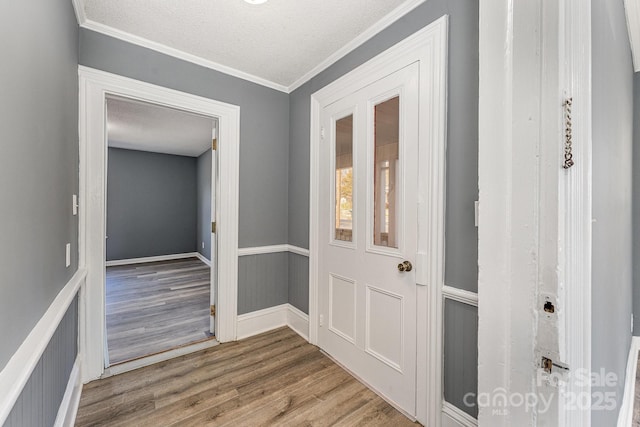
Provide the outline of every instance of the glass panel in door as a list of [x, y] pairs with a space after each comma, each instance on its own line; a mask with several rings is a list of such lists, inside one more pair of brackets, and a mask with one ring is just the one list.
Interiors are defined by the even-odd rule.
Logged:
[[373, 199], [374, 203], [373, 216], [373, 239], [374, 245], [392, 248], [398, 248], [397, 218], [399, 218], [399, 193], [397, 189], [399, 166], [399, 95], [374, 106], [374, 172]]
[[336, 155], [335, 162], [335, 240], [352, 242], [353, 236], [353, 114], [336, 121], [335, 126], [335, 151]]

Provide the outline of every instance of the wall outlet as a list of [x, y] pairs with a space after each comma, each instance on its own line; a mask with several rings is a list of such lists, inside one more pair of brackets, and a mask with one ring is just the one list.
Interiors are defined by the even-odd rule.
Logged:
[[205, 243], [203, 240], [202, 245], [202, 249], [205, 249]]
[[324, 326], [324, 315], [320, 314], [319, 319], [319, 326]]
[[69, 267], [71, 263], [71, 244], [69, 243], [67, 243], [65, 249], [66, 265], [64, 266]]
[[75, 194], [73, 194], [72, 199], [72, 213], [74, 216], [78, 214], [78, 196]]

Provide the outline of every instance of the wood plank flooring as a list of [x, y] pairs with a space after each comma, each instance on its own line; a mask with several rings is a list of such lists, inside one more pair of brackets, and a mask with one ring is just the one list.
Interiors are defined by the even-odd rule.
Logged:
[[188, 259], [110, 267], [106, 268], [106, 317], [109, 358], [111, 365], [182, 346], [191, 343], [209, 339], [210, 268], [196, 257]]
[[272, 425], [309, 426], [403, 426], [416, 425], [320, 352], [318, 348], [309, 344], [289, 328], [285, 327], [238, 342], [222, 344], [202, 351], [87, 384], [83, 388], [76, 426], [268, 426]]
[[640, 354], [636, 363], [637, 363], [635, 383], [635, 388], [633, 408], [633, 414], [632, 423], [633, 427], [640, 427]]

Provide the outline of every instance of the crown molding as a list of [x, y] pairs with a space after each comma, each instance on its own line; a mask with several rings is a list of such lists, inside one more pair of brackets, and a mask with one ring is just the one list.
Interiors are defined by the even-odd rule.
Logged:
[[[81, 27], [143, 47], [195, 64], [235, 77], [248, 81], [282, 92], [288, 93], [287, 87], [260, 77], [208, 60], [199, 56], [182, 51], [165, 45], [106, 25], [86, 18], [81, 25]], [[81, 0], [73, 0], [78, 2]]]
[[325, 59], [289, 86], [283, 85], [269, 80], [204, 58], [109, 26], [87, 18], [84, 7], [83, 0], [72, 0], [79, 26], [129, 43], [143, 47], [189, 62], [235, 77], [288, 94], [292, 92], [335, 63], [414, 9], [427, 0], [407, 0], [402, 4], [368, 28], [362, 33]]
[[371, 26], [362, 33], [342, 47], [301, 77], [288, 87], [288, 92], [291, 93], [322, 72], [373, 37], [427, 0], [408, 0], [402, 4]]
[[87, 20], [83, 2], [82, 0], [72, 0], [72, 4], [74, 9], [77, 21], [80, 26], [82, 26], [86, 21]]
[[627, 25], [632, 55], [634, 70], [636, 72], [640, 71], [640, 3], [636, 0], [625, 0], [624, 2]]

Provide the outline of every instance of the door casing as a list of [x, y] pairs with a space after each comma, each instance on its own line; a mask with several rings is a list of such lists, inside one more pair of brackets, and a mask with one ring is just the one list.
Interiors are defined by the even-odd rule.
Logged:
[[239, 137], [240, 107], [139, 81], [79, 65], [79, 157], [80, 161], [79, 192], [79, 268], [87, 270], [87, 280], [80, 292], [79, 319], [79, 347], [83, 357], [82, 370], [82, 379], [84, 383], [100, 377], [104, 373], [105, 333], [105, 305], [106, 165], [106, 97], [110, 94], [218, 118], [218, 181], [216, 187], [216, 211], [218, 257], [217, 262], [217, 282], [216, 339], [221, 342], [236, 340], [237, 296], [237, 275], [239, 152]]
[[444, 280], [446, 128], [447, 52], [448, 17], [445, 15], [312, 95], [311, 101], [310, 152], [310, 225], [309, 288], [309, 339], [312, 344], [318, 344], [319, 310], [318, 280], [320, 251], [319, 242], [319, 184], [321, 129], [321, 114], [324, 107], [359, 88], [364, 87], [397, 70], [415, 62], [419, 62], [419, 104], [420, 118], [419, 129], [420, 147], [427, 148], [419, 151], [419, 171], [418, 218], [419, 223], [418, 250], [416, 261], [417, 303], [417, 331], [426, 331], [417, 335], [417, 404], [416, 419], [425, 425], [440, 425], [442, 406], [442, 290]]

